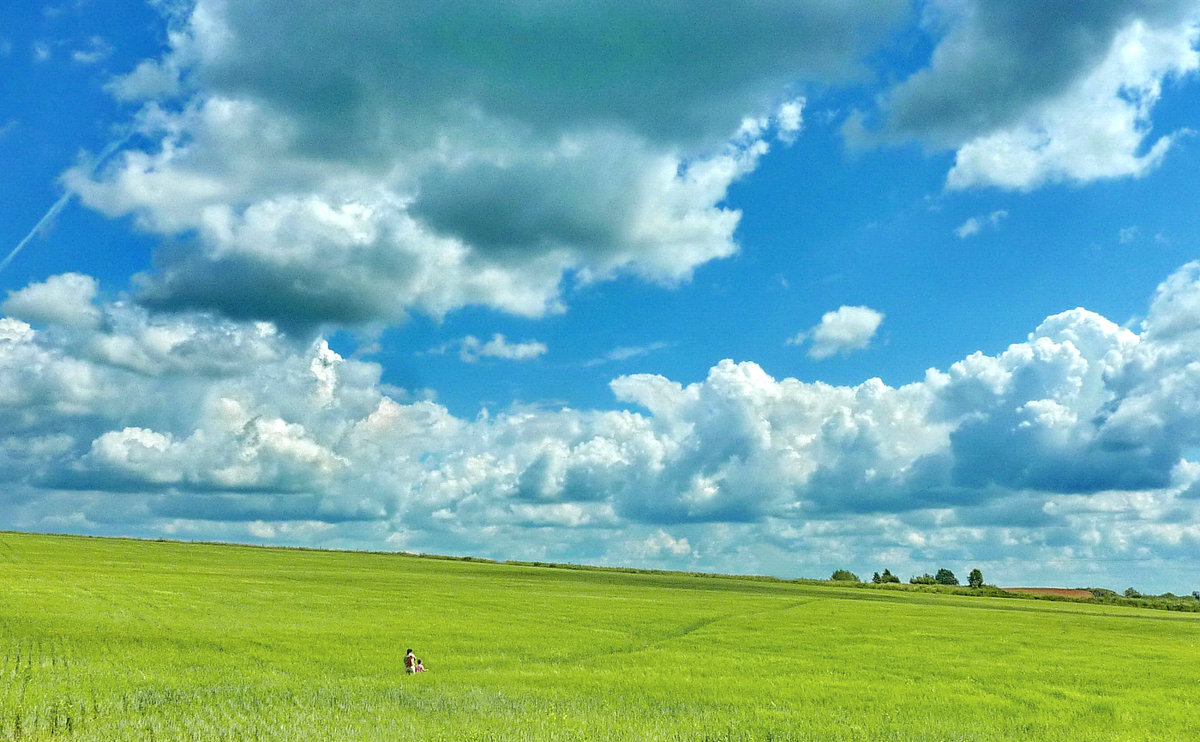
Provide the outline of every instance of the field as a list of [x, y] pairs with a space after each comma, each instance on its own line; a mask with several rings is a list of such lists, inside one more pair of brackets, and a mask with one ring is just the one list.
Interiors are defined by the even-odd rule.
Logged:
[[1024, 593], [1034, 595], [1044, 595], [1055, 596], [1078, 599], [1086, 599], [1092, 597], [1092, 593], [1086, 590], [1080, 589], [1043, 588], [1016, 587], [1018, 588], [1004, 588], [1010, 592]]
[[[399, 739], [692, 740], [1200, 740], [1200, 615], [1073, 603], [943, 595], [737, 579], [491, 564], [379, 554], [308, 551], [0, 533], [0, 739]], [[431, 672], [405, 677], [400, 660], [411, 645]]]

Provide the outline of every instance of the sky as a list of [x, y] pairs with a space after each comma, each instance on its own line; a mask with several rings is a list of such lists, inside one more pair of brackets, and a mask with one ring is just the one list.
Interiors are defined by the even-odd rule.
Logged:
[[480, 557], [812, 577], [840, 568], [907, 575], [981, 568], [988, 583], [1192, 592], [1200, 582], [1200, 0], [791, 0], [696, 7], [693, 2], [411, 2], [284, 0], [51, 0], [3, 4], [0, 20], [0, 529], [469, 555]]

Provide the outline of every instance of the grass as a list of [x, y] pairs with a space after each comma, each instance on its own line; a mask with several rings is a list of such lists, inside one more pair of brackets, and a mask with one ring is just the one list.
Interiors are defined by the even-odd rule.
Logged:
[[[310, 551], [0, 533], [0, 739], [408, 739], [669, 740], [1192, 740], [1200, 738], [1200, 616], [1115, 606], [850, 588], [829, 585], [427, 559], [398, 555]], [[405, 677], [401, 657], [411, 645], [432, 671]]]

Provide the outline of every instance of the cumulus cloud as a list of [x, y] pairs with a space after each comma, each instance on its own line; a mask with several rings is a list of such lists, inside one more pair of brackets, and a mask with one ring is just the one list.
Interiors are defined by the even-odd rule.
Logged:
[[948, 188], [983, 186], [1028, 190], [1047, 182], [1082, 182], [1121, 176], [1140, 176], [1159, 164], [1170, 146], [1173, 135], [1164, 135], [1145, 146], [1151, 129], [1150, 115], [1166, 79], [1194, 72], [1200, 63], [1195, 47], [1200, 26], [1200, 8], [1194, 0], [1163, 2], [1125, 0], [1097, 5], [1063, 1], [1020, 0], [1013, 2], [941, 0], [927, 5], [925, 25], [938, 42], [929, 65], [896, 86], [883, 97], [884, 136], [921, 139], [933, 147], [957, 149], [956, 162], [947, 179]]
[[1193, 460], [1200, 433], [1200, 264], [1192, 262], [1161, 283], [1139, 328], [1129, 329], [1079, 307], [1048, 317], [1026, 338], [994, 356], [976, 353], [903, 387], [891, 387], [874, 378], [852, 387], [774, 378], [753, 362], [720, 361], [703, 379], [685, 384], [654, 374], [621, 375], [610, 383], [619, 408], [607, 411], [518, 407], [462, 419], [432, 401], [406, 401], [381, 383], [378, 364], [340, 357], [323, 341], [298, 343], [263, 323], [237, 322], [202, 313], [164, 318], [120, 302], [92, 301], [100, 321], [77, 322], [73, 311], [31, 323], [11, 316], [0, 321], [0, 513], [11, 528], [235, 539], [481, 554], [486, 556], [819, 574], [837, 564], [928, 571], [930, 562], [969, 558], [990, 569], [1032, 577], [1070, 573], [1080, 582], [1103, 578], [1104, 556], [1194, 560], [1200, 556], [1200, 464]]
[[[735, 253], [734, 232], [741, 214], [723, 203], [730, 185], [753, 169], [774, 138], [787, 142], [801, 130], [803, 101], [792, 89], [808, 81], [838, 81], [862, 74], [859, 59], [904, 11], [899, 0], [807, 3], [797, 7], [764, 3], [697, 14], [672, 2], [577, 5], [446, 2], [427, 9], [359, 1], [342, 6], [332, 24], [325, 3], [269, 0], [198, 0], [186, 15], [175, 15], [167, 52], [113, 81], [108, 88], [120, 100], [143, 100], [135, 129], [148, 146], [126, 152], [98, 175], [72, 169], [63, 180], [89, 206], [111, 216], [132, 215], [140, 227], [167, 239], [154, 270], [138, 280], [139, 301], [154, 307], [219, 311], [238, 319], [268, 318], [298, 325], [398, 320], [410, 309], [437, 315], [472, 303], [532, 317], [563, 310], [563, 279], [587, 283], [625, 274], [667, 284], [687, 280], [697, 265]], [[444, 29], [453, 27], [461, 45], [445, 43]]]
[[99, 322], [100, 313], [93, 303], [98, 293], [98, 284], [93, 277], [75, 273], [69, 273], [51, 277], [44, 282], [31, 284], [23, 289], [9, 292], [8, 297], [0, 306], [0, 310], [9, 316], [35, 322], [55, 323], [75, 327], [93, 327]]
[[866, 348], [875, 334], [885, 315], [866, 306], [843, 306], [838, 309], [824, 314], [819, 324], [789, 339], [787, 343], [796, 345], [811, 341], [808, 354], [812, 359], [821, 360], [837, 354], [843, 354]]

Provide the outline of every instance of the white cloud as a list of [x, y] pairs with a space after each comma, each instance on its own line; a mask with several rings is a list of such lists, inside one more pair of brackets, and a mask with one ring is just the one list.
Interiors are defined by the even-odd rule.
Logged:
[[98, 293], [98, 284], [92, 277], [75, 273], [68, 273], [48, 278], [45, 282], [32, 284], [22, 289], [9, 292], [8, 297], [0, 306], [0, 310], [9, 316], [33, 322], [44, 322], [61, 324], [76, 327], [95, 327], [99, 321], [101, 312], [92, 304]]
[[980, 233], [985, 226], [997, 227], [1002, 220], [1008, 216], [1008, 212], [1004, 210], [996, 210], [986, 216], [980, 217], [971, 217], [953, 231], [958, 238], [963, 239]]
[[[1167, 133], [1146, 144], [1151, 130], [1151, 112], [1167, 79], [1192, 73], [1199, 67], [1195, 46], [1200, 25], [1200, 8], [1194, 0], [1169, 0], [1157, 3], [1131, 0], [1087, 4], [1055, 2], [1050, 10], [1044, 0], [1013, 0], [1001, 4], [977, 0], [937, 0], [924, 7], [924, 25], [937, 43], [929, 64], [883, 96], [883, 137], [891, 141], [917, 138], [935, 147], [957, 150], [956, 161], [946, 180], [948, 189], [987, 186], [1027, 191], [1048, 182], [1090, 182], [1096, 179], [1143, 175], [1159, 164], [1175, 136]], [[861, 116], [852, 121], [848, 133], [861, 132]]]
[[246, 525], [246, 532], [251, 536], [259, 540], [270, 541], [281, 540], [285, 543], [310, 542], [333, 529], [333, 525], [318, 521], [294, 522], [281, 522], [271, 523], [258, 520]]
[[584, 362], [583, 366], [594, 366], [612, 362], [624, 361], [645, 356], [660, 350], [670, 347], [674, 344], [663, 341], [657, 341], [641, 346], [622, 346], [615, 348], [601, 356]]
[[978, 234], [981, 231], [982, 225], [981, 221], [976, 217], [970, 217], [962, 224], [954, 230], [956, 235], [961, 239]]
[[1012, 124], [971, 140], [958, 149], [955, 164], [947, 178], [947, 187], [954, 189], [985, 185], [1028, 191], [1047, 182], [1083, 182], [1123, 176], [1140, 177], [1159, 165], [1171, 144], [1173, 135], [1162, 135], [1146, 148], [1145, 143], [1151, 129], [1150, 114], [1160, 95], [1166, 77], [1193, 73], [1200, 65], [1200, 57], [1194, 48], [1200, 29], [1194, 20], [1175, 28], [1155, 29], [1136, 21], [1114, 39], [1108, 55], [1093, 71], [1060, 96], [1037, 107]]
[[692, 555], [692, 548], [687, 538], [675, 538], [660, 527], [643, 540], [626, 542], [624, 551], [626, 555], [641, 563], [655, 559], [665, 554], [677, 557], [686, 557]]
[[[796, 8], [764, 4], [694, 13], [670, 3], [580, 6], [442, 3], [429, 13], [405, 5], [353, 4], [336, 24], [327, 23], [325, 3], [199, 0], [186, 18], [176, 17], [165, 56], [144, 62], [108, 87], [120, 100], [144, 99], [136, 131], [153, 146], [124, 153], [97, 176], [75, 168], [63, 179], [85, 204], [110, 216], [133, 215], [140, 226], [178, 244], [159, 253], [157, 270], [139, 279], [139, 299], [154, 307], [219, 310], [232, 317], [275, 319], [295, 325], [399, 320], [411, 309], [438, 315], [466, 305], [484, 305], [529, 317], [562, 311], [564, 276], [579, 284], [628, 274], [667, 285], [688, 280], [696, 266], [733, 254], [740, 213], [723, 204], [730, 185], [754, 169], [772, 139], [790, 140], [800, 130], [803, 102], [791, 89], [807, 80], [838, 81], [859, 71], [858, 57], [900, 16], [903, 2], [876, 0], [851, 5], [825, 0]], [[469, 60], [442, 42], [447, 26], [475, 38]], [[621, 62], [597, 66], [597, 57]]]
[[112, 80], [105, 86], [106, 91], [119, 101], [139, 101], [160, 98], [172, 98], [181, 94], [180, 71], [175, 64], [168, 61], [161, 63], [147, 60], [140, 63], [133, 71]]
[[77, 323], [72, 312], [39, 328], [12, 317], [0, 320], [0, 516], [12, 528], [232, 539], [251, 537], [294, 543], [381, 548], [400, 543], [408, 550], [482, 555], [820, 575], [836, 566], [920, 573], [951, 559], [970, 559], [983, 569], [1028, 577], [1072, 575], [1072, 581], [1104, 580], [1107, 558], [1144, 552], [1165, 564], [1200, 561], [1200, 501], [1193, 452], [1200, 441], [1200, 265], [1193, 262], [1163, 281], [1136, 333], [1082, 308], [1050, 316], [1026, 338], [993, 357], [977, 352], [914, 383], [892, 388], [875, 378], [851, 387], [773, 378], [753, 362], [721, 361], [703, 379], [686, 385], [649, 373], [617, 377], [610, 385], [622, 409], [601, 411], [518, 408], [462, 419], [432, 401], [400, 401], [386, 391], [378, 364], [339, 357], [323, 341], [297, 345], [267, 326], [197, 314], [162, 317], [116, 302], [93, 302], [102, 321]]
[[536, 359], [548, 351], [547, 345], [538, 341], [509, 342], [503, 334], [494, 333], [491, 339], [485, 342], [472, 335], [468, 335], [461, 339], [442, 346], [433, 352], [441, 353], [457, 345], [459, 358], [467, 363], [473, 363], [483, 358], [494, 358], [503, 360], [524, 361]]
[[71, 55], [72, 60], [80, 64], [87, 65], [91, 65], [103, 61], [112, 55], [115, 50], [113, 46], [100, 36], [93, 36], [89, 38], [86, 48], [74, 50]]
[[824, 314], [819, 324], [789, 339], [788, 343], [797, 345], [811, 340], [811, 346], [807, 354], [814, 359], [819, 360], [838, 354], [843, 354], [866, 348], [886, 315], [866, 306], [843, 306], [838, 309]]
[[804, 98], [798, 98], [784, 103], [779, 108], [776, 114], [776, 118], [778, 129], [777, 137], [782, 141], [789, 143], [793, 142], [800, 131], [803, 123], [803, 108], [806, 102]]

